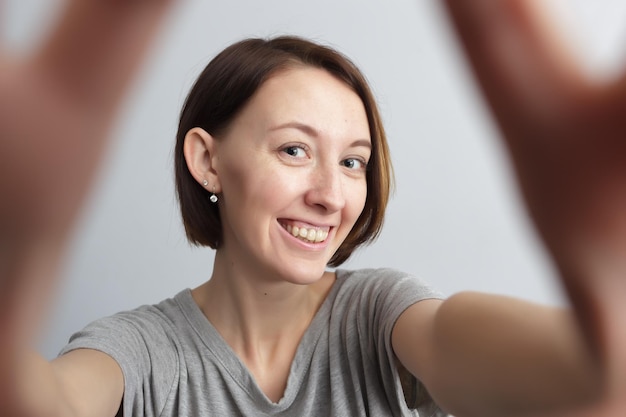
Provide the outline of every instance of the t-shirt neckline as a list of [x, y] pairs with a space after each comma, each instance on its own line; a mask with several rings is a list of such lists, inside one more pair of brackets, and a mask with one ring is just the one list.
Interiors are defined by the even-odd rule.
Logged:
[[224, 370], [247, 394], [257, 407], [262, 406], [264, 412], [279, 412], [289, 407], [295, 400], [310, 366], [312, 357], [316, 346], [325, 329], [327, 329], [333, 302], [341, 285], [344, 274], [343, 270], [337, 269], [335, 281], [302, 337], [299, 343], [293, 360], [291, 364], [286, 388], [283, 397], [276, 403], [272, 402], [259, 387], [254, 377], [247, 367], [204, 314], [196, 303], [189, 288], [182, 291], [174, 298], [191, 326], [208, 350], [221, 365]]

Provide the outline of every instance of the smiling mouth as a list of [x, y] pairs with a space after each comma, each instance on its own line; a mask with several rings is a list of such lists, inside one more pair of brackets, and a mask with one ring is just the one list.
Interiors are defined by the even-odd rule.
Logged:
[[330, 227], [311, 227], [309, 228], [287, 224], [281, 222], [281, 226], [289, 233], [293, 236], [303, 241], [310, 243], [319, 243], [325, 241], [329, 234]]

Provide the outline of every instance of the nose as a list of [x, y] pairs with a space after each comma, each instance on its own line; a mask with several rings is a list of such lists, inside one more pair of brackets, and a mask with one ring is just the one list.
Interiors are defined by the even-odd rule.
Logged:
[[335, 212], [341, 210], [345, 205], [344, 183], [342, 179], [342, 174], [338, 165], [336, 166], [318, 166], [311, 172], [310, 187], [306, 194], [306, 201], [308, 205], [320, 207], [329, 212]]

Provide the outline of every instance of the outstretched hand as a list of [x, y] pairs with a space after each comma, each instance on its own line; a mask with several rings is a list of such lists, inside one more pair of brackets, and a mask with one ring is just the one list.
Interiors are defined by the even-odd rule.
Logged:
[[131, 1], [119, 0], [93, 1], [75, 0], [68, 3], [56, 27], [32, 56], [22, 59], [9, 55], [5, 49], [0, 51], [0, 213], [0, 327], [4, 341], [21, 341], [41, 302], [49, 297], [47, 288], [52, 280], [73, 223], [98, 165], [109, 127], [127, 87], [172, 0], [147, 0]]
[[447, 0], [447, 6], [472, 67], [505, 141], [530, 215], [555, 263], [563, 283], [569, 294], [585, 334], [607, 373], [607, 382], [614, 399], [626, 386], [626, 305], [623, 299], [626, 295], [626, 73], [614, 80], [600, 83], [589, 78], [573, 58], [541, 9], [541, 1], [527, 0]]

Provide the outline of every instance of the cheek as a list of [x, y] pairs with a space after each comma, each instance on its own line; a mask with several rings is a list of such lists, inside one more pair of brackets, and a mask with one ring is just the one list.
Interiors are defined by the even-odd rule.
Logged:
[[367, 196], [367, 185], [365, 181], [361, 181], [356, 185], [353, 184], [349, 192], [347, 200], [346, 208], [350, 211], [350, 215], [354, 218], [353, 221], [356, 221], [362, 212], [364, 208]]
[[219, 175], [223, 193], [225, 198], [230, 201], [241, 203], [248, 198], [255, 198], [254, 193], [258, 188], [258, 183], [263, 174], [258, 172], [258, 164], [255, 160], [240, 152], [238, 157], [229, 154], [220, 161], [220, 166]]
[[235, 204], [240, 207], [245, 206], [249, 208], [257, 208], [276, 205], [280, 201], [293, 194], [302, 181], [295, 179], [293, 175], [285, 175], [267, 166], [262, 166], [259, 164], [252, 164], [248, 167], [231, 167], [224, 176], [223, 190], [227, 201]]

